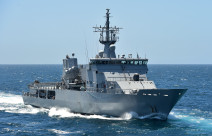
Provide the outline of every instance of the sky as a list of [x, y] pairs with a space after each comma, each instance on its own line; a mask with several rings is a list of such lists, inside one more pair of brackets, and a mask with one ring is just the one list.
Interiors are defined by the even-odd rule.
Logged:
[[98, 42], [99, 37], [99, 33], [94, 33], [92, 27], [98, 25], [104, 26], [105, 22], [105, 17], [106, 9], [109, 8], [111, 14], [110, 25], [113, 26], [123, 27], [120, 31], [119, 40], [116, 44], [116, 54], [124, 55], [132, 54], [135, 58], [137, 53], [143, 58], [149, 58], [149, 64], [212, 64], [212, 0], [177, 0], [173, 1], [167, 0], [119, 0], [0, 0], [0, 64], [62, 64], [62, 60], [68, 54], [75, 53], [79, 64], [84, 64], [88, 62], [89, 58], [95, 57], [99, 50], [102, 50], [104, 46]]

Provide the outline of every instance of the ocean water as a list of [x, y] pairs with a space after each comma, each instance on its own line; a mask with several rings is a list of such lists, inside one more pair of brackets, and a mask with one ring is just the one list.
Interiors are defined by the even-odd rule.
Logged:
[[6, 136], [15, 135], [62, 135], [111, 135], [109, 136], [118, 135], [132, 136], [135, 135], [146, 135], [151, 136], [160, 135], [165, 136], [192, 135], [212, 135], [212, 65], [149, 65], [149, 71], [148, 76], [150, 80], [154, 80], [158, 88], [189, 88], [186, 93], [173, 109], [168, 117], [168, 120], [164, 121], [159, 119], [152, 119], [151, 115], [138, 117], [134, 112], [127, 113], [120, 117], [112, 117], [96, 115], [82, 115], [73, 113], [67, 109], [58, 109], [54, 108], [50, 109], [38, 108], [34, 108], [30, 106], [25, 106], [21, 97], [22, 91], [27, 91], [27, 85], [36, 79], [42, 82], [60, 81], [62, 72], [62, 65], [0, 65], [0, 135]]

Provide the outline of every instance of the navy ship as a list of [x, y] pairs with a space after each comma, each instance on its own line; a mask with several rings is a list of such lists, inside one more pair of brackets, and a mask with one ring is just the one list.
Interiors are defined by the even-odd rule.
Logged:
[[148, 59], [139, 57], [138, 55], [133, 59], [132, 54], [128, 54], [128, 56], [122, 55], [116, 55], [115, 50], [115, 44], [118, 39], [117, 33], [118, 34], [121, 28], [117, 27], [111, 27], [109, 22], [110, 16], [109, 9], [106, 9], [106, 22], [104, 26], [94, 27], [94, 32], [99, 32], [100, 34], [99, 42], [104, 45], [104, 50], [100, 50], [96, 57], [90, 59], [89, 64], [84, 65], [78, 64], [77, 58], [75, 58], [75, 54], [73, 53], [71, 58], [67, 55], [65, 59], [63, 59], [63, 73], [61, 82], [42, 83], [36, 80], [28, 86], [30, 92], [24, 92], [23, 95], [24, 104], [36, 107], [53, 108], [51, 107], [62, 108], [68, 108], [72, 113], [93, 114], [115, 116], [121, 116], [126, 113], [133, 112], [140, 116], [150, 115], [155, 116], [159, 116], [166, 119], [172, 109], [186, 91], [188, 89], [158, 89], [153, 81], [148, 80], [146, 75], [148, 71], [147, 65]]

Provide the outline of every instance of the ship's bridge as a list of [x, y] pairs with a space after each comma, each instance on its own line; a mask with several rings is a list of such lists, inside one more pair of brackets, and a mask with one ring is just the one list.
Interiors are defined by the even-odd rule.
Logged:
[[90, 63], [88, 63], [92, 65], [93, 64], [117, 64], [121, 65], [119, 64], [135, 65], [147, 65], [148, 59], [134, 58], [92, 58], [91, 60], [90, 58]]

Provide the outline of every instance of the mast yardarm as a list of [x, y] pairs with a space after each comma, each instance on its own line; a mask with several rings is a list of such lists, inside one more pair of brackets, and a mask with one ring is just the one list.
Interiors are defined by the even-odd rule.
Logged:
[[116, 27], [110, 27], [110, 22], [109, 20], [110, 16], [109, 9], [105, 9], [107, 10], [106, 15], [106, 22], [104, 27], [101, 27], [101, 25], [98, 27], [92, 27], [95, 29], [94, 32], [100, 32], [100, 37], [99, 42], [104, 45], [104, 49], [103, 56], [99, 56], [105, 58], [116, 58], [115, 50], [115, 46], [112, 45], [115, 44], [118, 39], [118, 36], [117, 35], [119, 31], [119, 29], [123, 29], [115, 26]]

